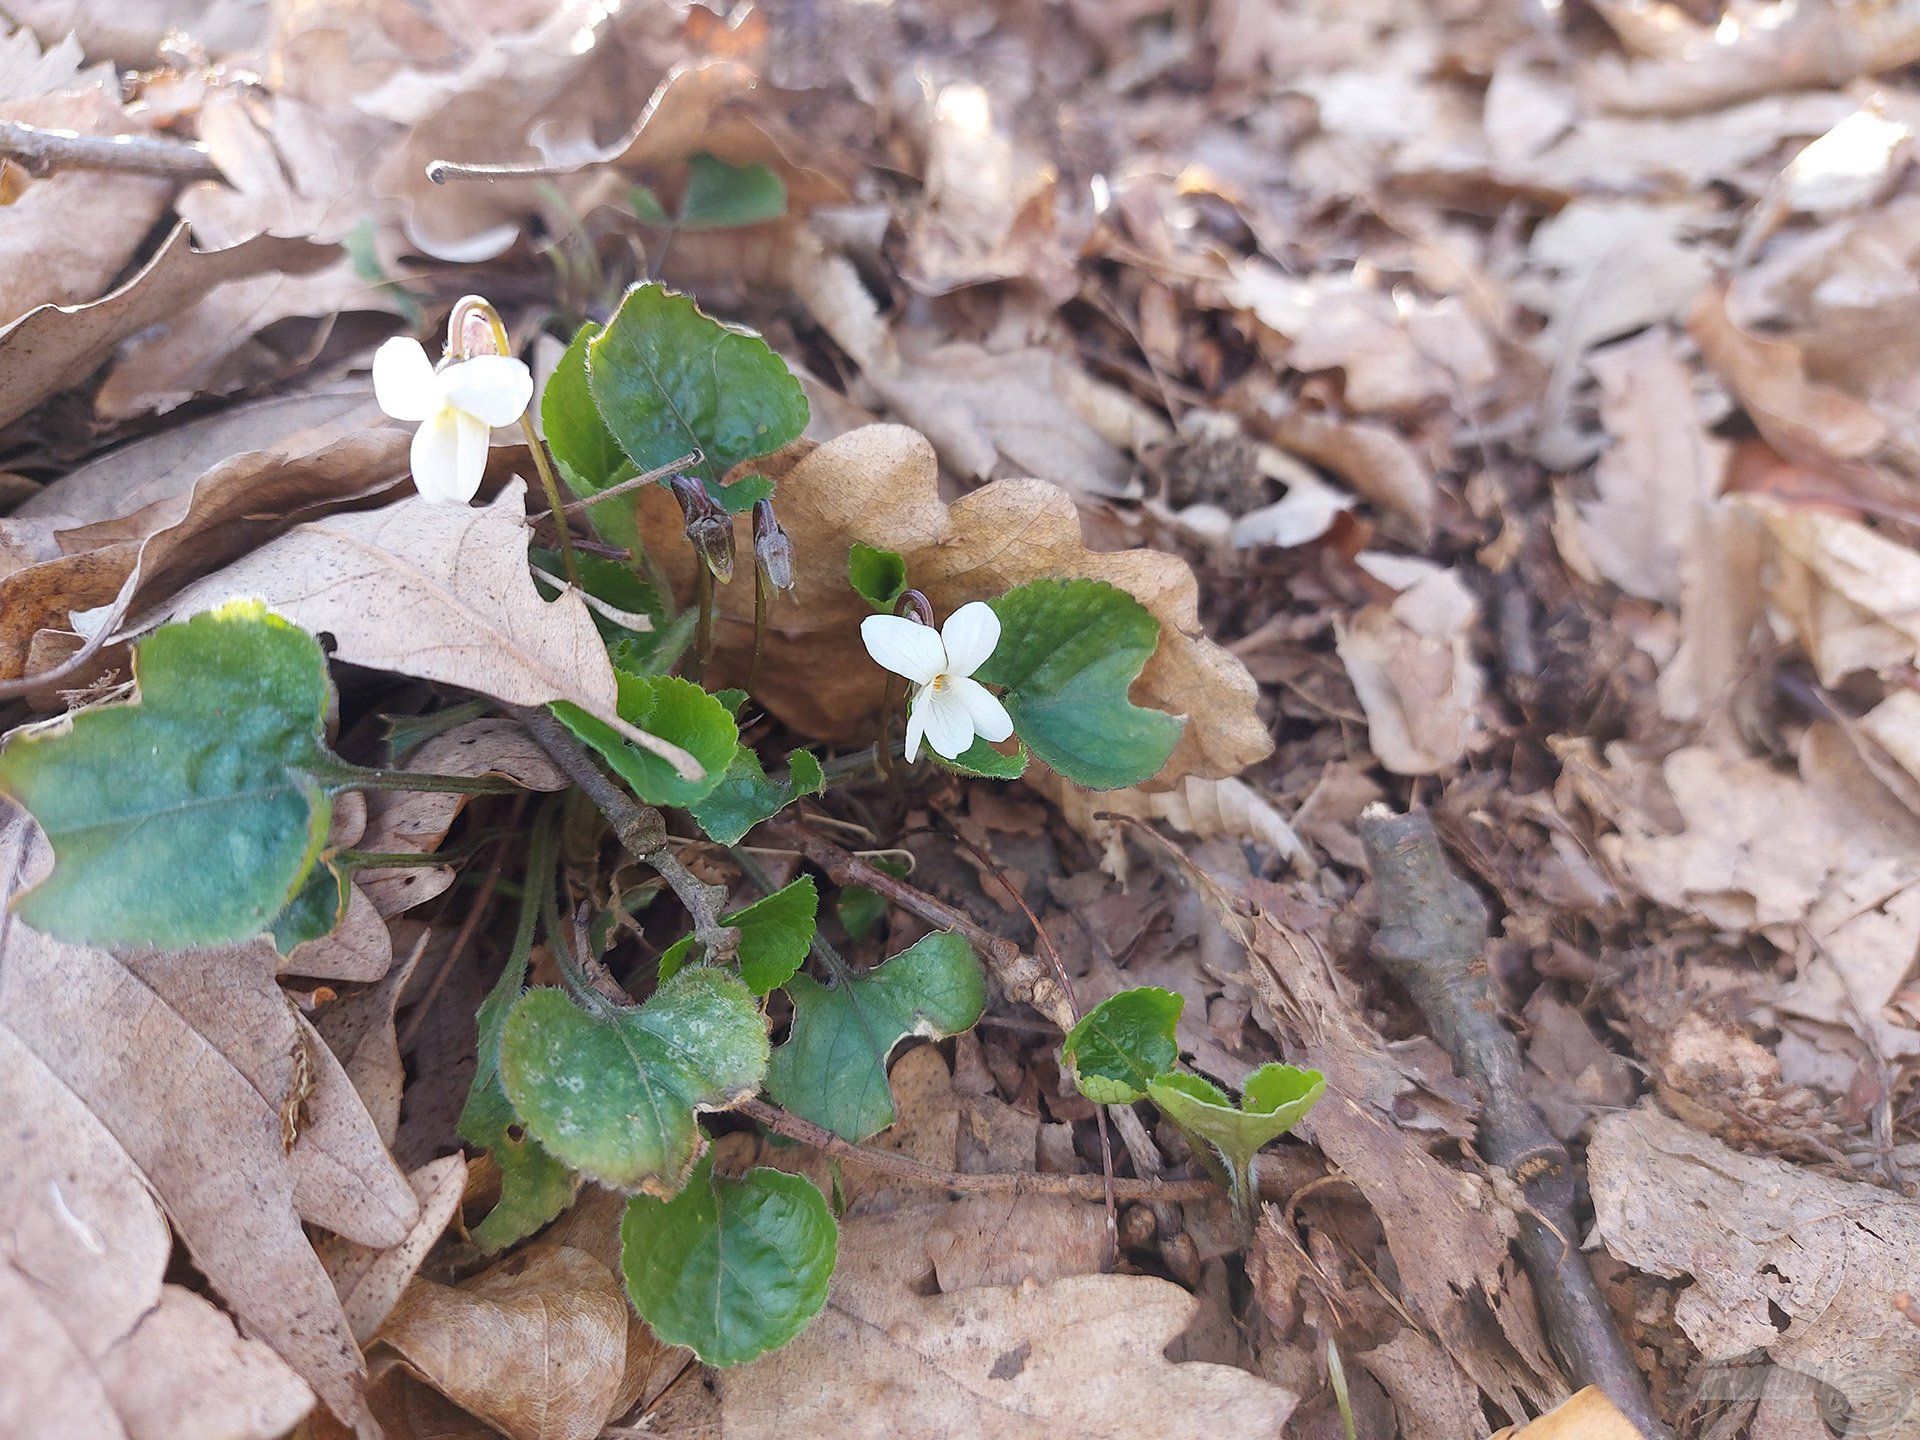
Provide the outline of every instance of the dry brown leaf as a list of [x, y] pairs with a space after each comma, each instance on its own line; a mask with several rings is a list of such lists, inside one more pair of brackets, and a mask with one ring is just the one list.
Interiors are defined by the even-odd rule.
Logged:
[[363, 1346], [370, 1342], [397, 1304], [419, 1268], [456, 1213], [467, 1182], [467, 1166], [463, 1155], [455, 1154], [430, 1162], [408, 1177], [420, 1206], [419, 1220], [400, 1245], [378, 1250], [326, 1236], [316, 1248], [339, 1294], [353, 1337]]
[[1579, 1391], [1552, 1410], [1524, 1426], [1506, 1428], [1496, 1433], [1490, 1440], [1645, 1440], [1642, 1432], [1597, 1388], [1590, 1386]]
[[1585, 552], [1609, 581], [1628, 594], [1673, 605], [1681, 599], [1683, 569], [1700, 515], [1717, 495], [1725, 475], [1729, 447], [1707, 433], [1694, 408], [1690, 375], [1666, 331], [1655, 329], [1595, 356], [1592, 367], [1601, 389], [1601, 417], [1613, 440], [1594, 471], [1598, 499], [1580, 506], [1581, 539]]
[[961, 1433], [987, 1440], [1036, 1440], [1068, 1434], [1179, 1440], [1278, 1434], [1298, 1400], [1294, 1393], [1224, 1364], [1175, 1364], [1162, 1353], [1196, 1316], [1200, 1302], [1171, 1282], [1144, 1276], [1095, 1275], [929, 1296], [918, 1291], [929, 1265], [920, 1243], [923, 1217], [907, 1211], [843, 1222], [838, 1266], [826, 1307], [799, 1338], [776, 1352], [721, 1375], [723, 1424], [731, 1440], [773, 1440], [799, 1432], [859, 1440], [942, 1440]]
[[[1161, 642], [1132, 691], [1135, 702], [1191, 717], [1158, 784], [1170, 784], [1188, 775], [1223, 779], [1268, 754], [1272, 743], [1255, 709], [1256, 686], [1240, 662], [1204, 636], [1197, 612], [1197, 588], [1190, 569], [1174, 556], [1143, 550], [1096, 554], [1085, 547], [1072, 499], [1054, 485], [1034, 480], [998, 480], [948, 506], [939, 497], [937, 463], [926, 439], [905, 427], [878, 424], [850, 432], [798, 458], [757, 466], [778, 476], [780, 518], [794, 540], [797, 588], [772, 606], [766, 661], [754, 696], [787, 723], [816, 738], [865, 738], [881, 706], [886, 676], [867, 656], [857, 630], [869, 608], [845, 580], [848, 551], [854, 540], [903, 553], [910, 581], [927, 595], [938, 615], [1033, 579], [1083, 577], [1107, 581], [1129, 592], [1160, 620]], [[650, 486], [636, 505], [643, 535], [683, 596], [691, 591], [693, 558], [683, 539], [678, 506]], [[731, 684], [744, 677], [752, 646], [753, 586], [738, 582], [721, 590], [715, 673]], [[751, 554], [747, 520], [741, 517], [740, 554]]]
[[[395, 1009], [412, 976], [429, 937], [424, 934], [404, 960], [383, 973], [378, 983], [334, 1000], [319, 1008], [313, 1024], [354, 1086], [384, 1142], [391, 1147], [397, 1131], [404, 1078], [395, 1025]], [[384, 920], [374, 915], [383, 935], [388, 934]], [[391, 936], [386, 943], [391, 957]]]
[[949, 1294], [982, 1286], [1044, 1285], [1067, 1277], [1098, 1274], [1107, 1264], [1106, 1210], [1101, 1203], [1051, 1195], [974, 1195], [934, 1209], [925, 1216], [924, 1248], [941, 1292]]
[[[238, 951], [125, 955], [62, 944], [0, 914], [0, 1033], [35, 1060], [47, 1098], [89, 1111], [159, 1198], [195, 1261], [250, 1333], [271, 1346], [343, 1420], [360, 1418], [362, 1365], [339, 1302], [301, 1227], [302, 1218], [370, 1246], [399, 1245], [417, 1220], [419, 1205], [387, 1154], [343, 1072], [261, 967]], [[24, 816], [14, 810], [0, 833], [0, 889], [9, 897], [44, 874], [52, 856]], [[292, 1151], [286, 1149], [285, 1128], [302, 1056], [314, 1083]]]
[[1791, 506], [1765, 498], [1742, 500], [1760, 520], [1771, 546], [1766, 595], [1776, 613], [1792, 628], [1826, 685], [1833, 686], [1857, 671], [1883, 672], [1912, 662], [1920, 645], [1920, 555], [1858, 522], [1821, 508]]
[[1150, 792], [1136, 788], [1094, 793], [1065, 781], [1051, 772], [1033, 771], [1027, 781], [1059, 805], [1066, 821], [1103, 849], [1102, 867], [1118, 881], [1126, 878], [1125, 828], [1101, 817], [1102, 813], [1165, 821], [1178, 830], [1199, 839], [1223, 838], [1254, 841], [1269, 846], [1304, 874], [1314, 873], [1314, 861], [1285, 817], [1260, 794], [1240, 779], [1206, 780], [1191, 776], [1166, 791]]
[[460, 1406], [515, 1440], [591, 1440], [612, 1417], [623, 1377], [627, 1340], [627, 1302], [619, 1280], [598, 1258], [572, 1246], [543, 1244], [514, 1255], [455, 1288], [416, 1279], [383, 1325], [377, 1340], [397, 1351], [422, 1378]]
[[1598, 1122], [1588, 1159], [1598, 1237], [1613, 1257], [1644, 1271], [1687, 1282], [1677, 1295], [1673, 1317], [1708, 1365], [1732, 1362], [1761, 1349], [1774, 1364], [1835, 1387], [1847, 1398], [1853, 1424], [1900, 1437], [1916, 1433], [1910, 1398], [1920, 1383], [1920, 1330], [1901, 1312], [1901, 1299], [1920, 1260], [1920, 1205], [1884, 1189], [1823, 1176], [1768, 1157], [1744, 1154], [1644, 1106]]
[[1387, 568], [1382, 557], [1372, 568], [1404, 587], [1391, 603], [1371, 602], [1337, 627], [1337, 650], [1368, 718], [1370, 746], [1386, 769], [1406, 775], [1435, 774], [1461, 761], [1477, 741], [1482, 728], [1478, 709], [1485, 677], [1471, 652], [1471, 632], [1479, 611], [1472, 595], [1454, 572], [1420, 562], [1406, 562]]
[[263, 236], [223, 250], [201, 251], [193, 248], [184, 222], [175, 228], [152, 259], [130, 278], [98, 300], [72, 305], [43, 304], [24, 313], [0, 331], [0, 425], [10, 424], [45, 399], [83, 381], [122, 341], [181, 311], [221, 284], [266, 273], [303, 274], [333, 261], [336, 251], [303, 240]]
[[[546, 792], [567, 788], [567, 781], [519, 725], [500, 719], [480, 719], [428, 740], [407, 758], [404, 768], [429, 773], [466, 776], [495, 775], [507, 777], [527, 789]], [[390, 791], [368, 797], [368, 824], [359, 848], [384, 853], [435, 851], [471, 796]], [[405, 867], [357, 871], [356, 882], [383, 917], [400, 913], [442, 893], [455, 879], [452, 867]]]
[[1411, 523], [1413, 538], [1423, 545], [1432, 537], [1438, 495], [1432, 475], [1405, 440], [1390, 428], [1292, 408], [1269, 423], [1273, 441], [1288, 452], [1327, 469], [1368, 502]]
[[416, 494], [379, 510], [333, 515], [303, 524], [175, 595], [164, 618], [188, 617], [237, 597], [254, 597], [308, 632], [331, 637], [336, 660], [474, 690], [515, 706], [569, 700], [695, 777], [699, 764], [683, 751], [618, 719], [613, 669], [587, 607], [577, 592], [566, 591], [550, 603], [539, 597], [525, 560], [532, 531], [525, 513], [525, 483], [515, 477], [491, 503], [478, 508], [434, 503]]

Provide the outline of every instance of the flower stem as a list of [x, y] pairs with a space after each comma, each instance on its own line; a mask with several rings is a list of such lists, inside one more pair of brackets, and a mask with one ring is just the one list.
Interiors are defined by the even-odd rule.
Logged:
[[444, 775], [355, 765], [332, 756], [312, 768], [312, 773], [331, 790], [354, 789], [378, 791], [487, 795], [520, 793], [526, 788], [501, 777]]
[[705, 672], [712, 653], [714, 642], [714, 621], [717, 601], [714, 577], [703, 560], [696, 564], [694, 603], [696, 607], [697, 621], [692, 668], [693, 676], [697, 682], [704, 683]]
[[530, 411], [522, 415], [521, 427], [544, 491], [549, 510], [553, 517], [558, 537], [564, 571], [569, 582], [577, 589], [582, 588], [581, 577], [560, 487], [544, 441], [535, 431]]
[[754, 620], [752, 650], [745, 688], [751, 694], [757, 686], [761, 669], [767, 625], [770, 583], [764, 567], [756, 563], [754, 567]]

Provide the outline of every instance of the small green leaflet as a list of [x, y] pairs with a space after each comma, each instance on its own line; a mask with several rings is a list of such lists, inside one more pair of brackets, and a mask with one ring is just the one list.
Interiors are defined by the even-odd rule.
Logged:
[[1087, 1013], [1067, 1032], [1061, 1054], [1083, 1096], [1099, 1104], [1131, 1104], [1144, 1097], [1151, 1082], [1175, 1067], [1179, 1054], [1174, 1032], [1185, 1003], [1182, 996], [1156, 987], [1138, 987], [1116, 993]]
[[[886, 913], [886, 902], [878, 893], [863, 885], [853, 884], [842, 887], [835, 901], [835, 910], [850, 940], [860, 941], [877, 930]], [[908, 873], [907, 867], [897, 860], [879, 858], [874, 861], [876, 869], [897, 879], [904, 879]]]
[[550, 709], [581, 739], [600, 753], [640, 799], [650, 804], [685, 808], [699, 801], [720, 784], [739, 742], [736, 722], [720, 702], [693, 682], [673, 676], [643, 676], [615, 669], [618, 688], [617, 712], [622, 719], [689, 751], [706, 772], [698, 782], [684, 779], [663, 758], [630, 744], [611, 727], [570, 702], [554, 702]]
[[1250, 1074], [1242, 1088], [1242, 1103], [1237, 1107], [1225, 1093], [1200, 1076], [1183, 1072], [1163, 1075], [1150, 1082], [1147, 1093], [1164, 1114], [1185, 1133], [1213, 1147], [1227, 1172], [1235, 1205], [1244, 1214], [1252, 1196], [1252, 1163], [1258, 1150], [1301, 1121], [1327, 1087], [1321, 1072], [1269, 1062]]
[[800, 384], [761, 338], [722, 325], [701, 312], [691, 299], [650, 282], [630, 289], [606, 329], [588, 343], [587, 367], [590, 390], [602, 419], [639, 471], [653, 470], [697, 449], [703, 457], [694, 470], [718, 496], [724, 478], [735, 465], [775, 451], [800, 436], [809, 412]]
[[629, 200], [637, 217], [653, 225], [672, 225], [684, 230], [734, 229], [779, 218], [786, 213], [788, 200], [785, 185], [778, 175], [759, 161], [738, 167], [703, 151], [688, 158], [689, 177], [677, 217], [670, 218], [654, 193], [645, 186], [633, 186]]
[[273, 920], [269, 930], [277, 950], [282, 956], [290, 955], [298, 945], [331, 933], [344, 914], [349, 898], [349, 883], [346, 876], [329, 860], [323, 860], [310, 871], [306, 881], [290, 902]]
[[722, 780], [704, 798], [690, 808], [693, 817], [711, 838], [722, 845], [736, 844], [753, 828], [799, 797], [819, 793], [825, 788], [825, 777], [818, 759], [809, 751], [801, 750], [790, 753], [787, 780], [778, 784], [766, 776], [756, 752], [747, 746], [738, 746]]
[[725, 1366], [743, 1363], [793, 1339], [824, 1305], [836, 1260], [838, 1228], [821, 1193], [805, 1178], [766, 1168], [754, 1168], [738, 1179], [713, 1177], [710, 1156], [682, 1192], [668, 1201], [639, 1196], [630, 1201], [621, 1227], [623, 1275], [634, 1307], [662, 1342], [689, 1347], [706, 1365]]
[[828, 987], [798, 973], [785, 985], [795, 1010], [790, 1038], [773, 1052], [765, 1087], [781, 1106], [856, 1143], [892, 1124], [895, 1116], [886, 1063], [894, 1048], [909, 1035], [944, 1037], [970, 1029], [983, 1011], [986, 998], [984, 973], [967, 940], [955, 933], [932, 933], [875, 969]]
[[332, 810], [327, 784], [317, 777], [331, 762], [322, 740], [333, 689], [318, 642], [257, 602], [237, 601], [184, 622], [163, 626], [135, 647], [138, 699], [78, 712], [65, 730], [16, 734], [0, 753], [0, 790], [31, 812], [52, 843], [56, 864], [51, 874], [16, 903], [22, 920], [43, 932], [76, 943], [184, 948], [239, 941], [261, 933], [299, 895], [324, 846]]
[[1158, 644], [1159, 623], [1135, 598], [1106, 582], [1079, 579], [1034, 581], [1013, 589], [991, 602], [1002, 623], [1001, 642], [973, 678], [1005, 689], [1002, 697], [1020, 737], [1040, 760], [1072, 782], [1094, 789], [1122, 789], [1149, 779], [1163, 767], [1180, 735], [1183, 722], [1165, 713], [1133, 705], [1127, 692]]
[[878, 611], [890, 614], [906, 587], [907, 575], [904, 557], [896, 551], [872, 547], [855, 540], [851, 545], [848, 562], [848, 579], [855, 591]]
[[941, 766], [968, 777], [1007, 780], [1017, 779], [1024, 773], [1028, 758], [1026, 746], [1016, 739], [1014, 754], [1006, 755], [984, 740], [977, 737], [961, 755], [950, 760], [929, 749], [927, 753]]
[[558, 989], [534, 988], [518, 999], [506, 1020], [500, 1042], [500, 1076], [506, 1096], [532, 1136], [560, 1162], [614, 1188], [671, 1196], [686, 1180], [704, 1146], [695, 1113], [724, 1108], [755, 1092], [766, 1072], [769, 1045], [760, 1015], [741, 980], [714, 967], [687, 968], [666, 983], [641, 1007], [589, 1014]]
[[[723, 917], [723, 923], [739, 928], [738, 966], [741, 977], [754, 995], [763, 996], [785, 984], [803, 963], [816, 930], [818, 897], [812, 877], [804, 876], [747, 907]], [[692, 954], [693, 937], [688, 936], [675, 943], [660, 958], [660, 978], [665, 981], [685, 966]]]

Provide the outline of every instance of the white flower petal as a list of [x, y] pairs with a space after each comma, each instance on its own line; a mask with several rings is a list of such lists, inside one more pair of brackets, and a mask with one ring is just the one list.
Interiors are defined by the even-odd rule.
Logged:
[[949, 617], [941, 633], [947, 659], [947, 673], [959, 677], [969, 676], [992, 654], [1000, 639], [1001, 625], [997, 615], [988, 603], [976, 601], [963, 605]]
[[861, 624], [862, 639], [872, 658], [883, 667], [920, 685], [928, 685], [946, 666], [946, 653], [938, 632], [905, 617], [876, 615], [867, 617]]
[[459, 413], [448, 406], [429, 417], [414, 435], [410, 451], [410, 464], [415, 485], [423, 497], [437, 503], [457, 503], [460, 498], [456, 492], [459, 460]]
[[472, 500], [484, 478], [490, 445], [491, 427], [483, 420], [464, 412], [457, 411], [457, 455], [455, 469], [455, 497], [462, 505]]
[[448, 402], [492, 426], [515, 424], [525, 412], [532, 396], [533, 380], [528, 366], [517, 358], [497, 355], [486, 355], [459, 362], [443, 371], [440, 378]]
[[372, 376], [376, 400], [383, 412], [395, 419], [411, 422], [426, 421], [445, 403], [441, 383], [426, 352], [417, 340], [403, 336], [389, 339], [376, 352], [372, 368]]
[[957, 693], [950, 681], [941, 688], [929, 687], [924, 691], [923, 713], [927, 740], [932, 749], [948, 759], [958, 758], [972, 743], [974, 738], [974, 725], [967, 704]]
[[905, 741], [905, 760], [909, 763], [916, 762], [925, 729], [924, 723], [926, 699], [931, 692], [923, 687], [915, 690], [909, 705]]
[[966, 677], [949, 677], [948, 686], [966, 707], [974, 729], [982, 739], [995, 743], [1006, 740], [1013, 733], [1013, 723], [1002, 702], [978, 682]]

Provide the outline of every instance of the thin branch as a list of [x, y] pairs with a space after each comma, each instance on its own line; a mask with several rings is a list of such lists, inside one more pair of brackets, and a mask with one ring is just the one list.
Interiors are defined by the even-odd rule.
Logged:
[[[700, 463], [703, 457], [701, 452], [697, 449], [684, 456], [588, 496], [569, 502], [561, 507], [561, 513], [570, 515], [660, 481], [673, 474], [679, 473]], [[537, 518], [551, 512], [541, 511], [529, 518]]]
[[1498, 1017], [1482, 957], [1490, 917], [1479, 894], [1451, 869], [1429, 814], [1419, 810], [1403, 816], [1373, 805], [1360, 818], [1359, 830], [1377, 890], [1381, 924], [1373, 943], [1374, 956], [1410, 994], [1456, 1065], [1484, 1094], [1479, 1138], [1486, 1158], [1516, 1178], [1528, 1208], [1519, 1215], [1519, 1250], [1539, 1299], [1546, 1330], [1577, 1385], [1596, 1385], [1652, 1440], [1671, 1436], [1573, 1238], [1581, 1232], [1572, 1212], [1576, 1189], [1570, 1156], [1531, 1101], [1518, 1042]]
[[[947, 1170], [912, 1159], [905, 1154], [852, 1144], [822, 1127], [758, 1099], [748, 1099], [735, 1109], [773, 1132], [806, 1145], [843, 1162], [913, 1184], [959, 1192], [1057, 1195], [1098, 1202], [1106, 1198], [1108, 1181], [1102, 1175], [1029, 1172], [972, 1173]], [[1111, 1181], [1114, 1197], [1121, 1201], [1175, 1202], [1208, 1200], [1223, 1194], [1220, 1185], [1208, 1177], [1184, 1179], [1152, 1179], [1117, 1178]], [[1257, 1178], [1262, 1198], [1283, 1201], [1310, 1178], [1302, 1164], [1283, 1151], [1262, 1156]]]
[[152, 135], [86, 135], [66, 129], [45, 128], [14, 121], [0, 121], [0, 159], [15, 161], [32, 176], [44, 177], [60, 169], [90, 169], [158, 175], [184, 180], [220, 179], [223, 175], [203, 145]]
[[604, 774], [566, 728], [543, 709], [515, 708], [514, 717], [570, 781], [590, 799], [608, 821], [626, 852], [656, 871], [679, 898], [694, 922], [695, 938], [715, 961], [727, 961], [737, 952], [739, 930], [721, 923], [718, 913], [728, 897], [724, 887], [707, 885], [694, 876], [672, 851], [662, 812], [635, 800]]
[[1032, 1006], [1065, 1032], [1075, 1023], [1071, 1001], [1047, 966], [1009, 940], [987, 930], [966, 913], [881, 870], [877, 866], [798, 823], [785, 822], [767, 826], [763, 834], [775, 843], [796, 850], [841, 885], [860, 884], [938, 929], [955, 931], [966, 937], [982, 955], [1008, 997]]

